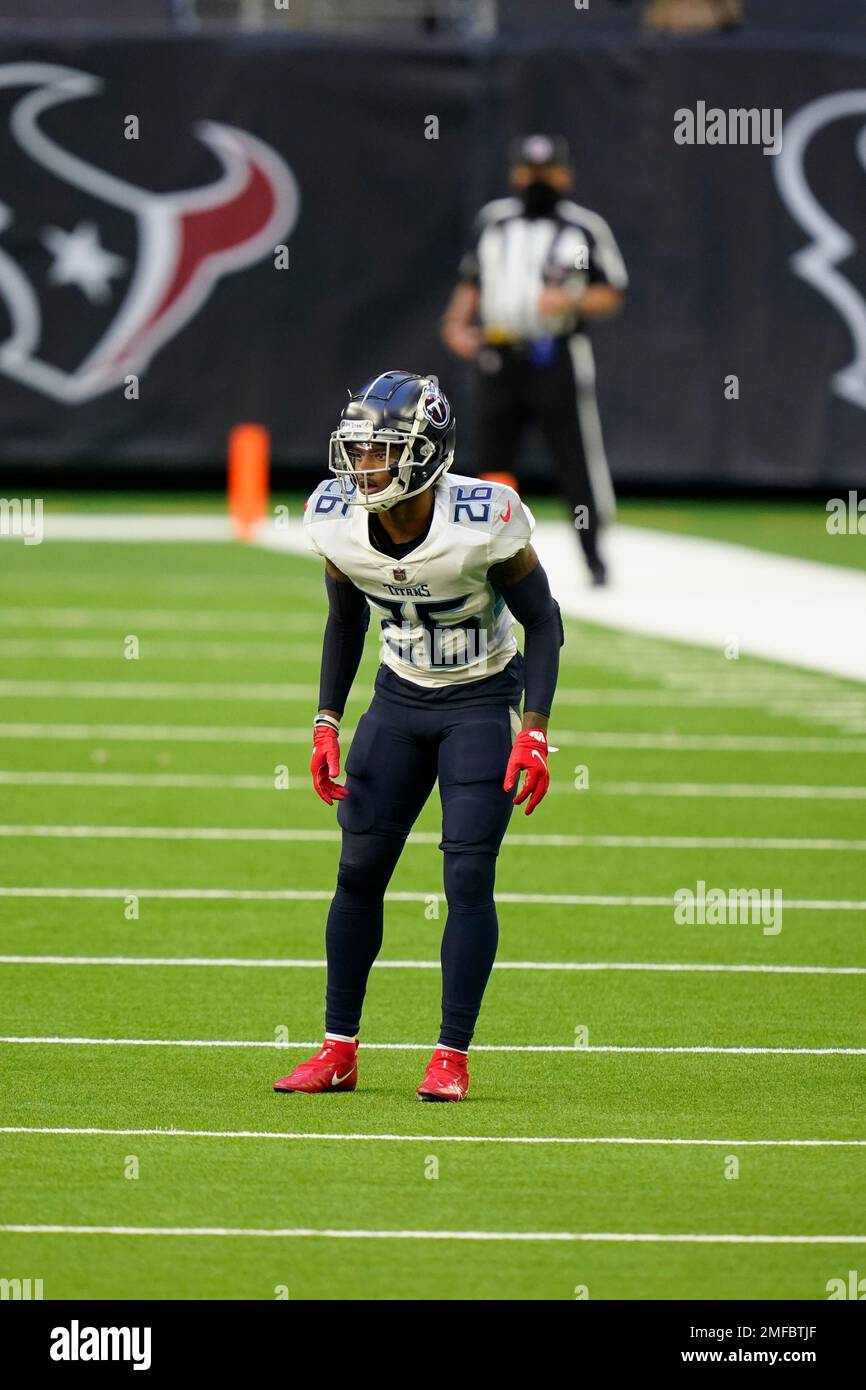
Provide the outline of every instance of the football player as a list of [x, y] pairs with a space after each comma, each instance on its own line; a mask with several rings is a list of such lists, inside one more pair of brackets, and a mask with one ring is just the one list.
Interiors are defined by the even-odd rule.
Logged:
[[[549, 787], [547, 730], [563, 639], [560, 611], [531, 542], [535, 519], [511, 487], [448, 473], [455, 451], [453, 412], [435, 377], [390, 370], [371, 380], [348, 404], [330, 441], [329, 478], [318, 485], [305, 506], [304, 527], [310, 549], [324, 558], [329, 610], [324, 636], [318, 713], [313, 720], [312, 780], [316, 792], [329, 806], [335, 802], [343, 839], [336, 885], [326, 927], [327, 978], [324, 1046], [273, 1087], [279, 1092], [353, 1091], [357, 1081], [358, 1036], [368, 976], [382, 943], [384, 894], [411, 828], [438, 778], [441, 803], [445, 893], [448, 909], [441, 946], [442, 1006], [440, 1037], [416, 1095], [430, 1101], [463, 1101], [468, 1091], [467, 1055], [499, 940], [493, 885], [497, 855], [515, 803], [533, 813]], [[340, 784], [339, 724], [360, 661], [371, 610], [382, 621], [381, 659], [371, 704], [357, 724], [347, 758], [345, 786]], [[511, 628], [515, 617], [525, 628], [525, 652], [520, 654]]]

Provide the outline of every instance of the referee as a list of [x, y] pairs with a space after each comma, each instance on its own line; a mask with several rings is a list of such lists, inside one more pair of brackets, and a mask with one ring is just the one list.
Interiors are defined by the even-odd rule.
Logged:
[[612, 518], [615, 504], [596, 402], [594, 358], [586, 329], [587, 321], [615, 316], [623, 303], [628, 274], [607, 222], [564, 197], [572, 182], [567, 143], [559, 136], [534, 135], [517, 140], [512, 152], [511, 183], [516, 195], [487, 204], [477, 216], [474, 245], [461, 260], [458, 282], [442, 321], [442, 340], [460, 359], [477, 362], [479, 373], [477, 473], [513, 471], [526, 425], [537, 423], [546, 442], [594, 583], [602, 586], [608, 575], [598, 547], [599, 525]]

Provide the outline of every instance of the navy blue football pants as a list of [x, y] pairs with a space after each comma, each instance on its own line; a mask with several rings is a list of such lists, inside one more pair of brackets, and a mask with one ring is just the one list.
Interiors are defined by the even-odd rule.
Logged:
[[[412, 826], [438, 778], [442, 808], [442, 837], [438, 847], [444, 851], [444, 887], [448, 911], [441, 943], [442, 1013], [439, 1045], [468, 1050], [498, 945], [498, 924], [493, 895], [496, 859], [512, 811], [514, 792], [505, 793], [502, 785], [515, 731], [520, 725], [507, 704], [470, 704], [457, 708], [446, 703], [408, 706], [375, 693], [371, 706], [358, 723], [345, 765], [348, 796], [337, 804], [343, 842], [336, 889], [329, 913], [326, 933], [327, 961], [326, 1032], [355, 1037], [359, 1031], [367, 978], [383, 941], [383, 897]], [[420, 858], [413, 886], [422, 887]]]

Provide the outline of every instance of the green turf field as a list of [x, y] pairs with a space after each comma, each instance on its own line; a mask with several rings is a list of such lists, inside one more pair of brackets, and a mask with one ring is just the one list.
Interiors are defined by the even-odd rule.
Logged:
[[[316, 698], [323, 587], [315, 562], [232, 545], [50, 543], [0, 546], [0, 995], [1, 999], [0, 1278], [43, 1278], [45, 1297], [530, 1299], [777, 1298], [825, 1299], [828, 1280], [866, 1273], [864, 1052], [865, 1048], [866, 690], [851, 682], [569, 622], [553, 730], [552, 792], [530, 821], [516, 813], [499, 862], [501, 949], [481, 1018], [466, 1105], [420, 1105], [413, 1097], [438, 1025], [438, 942], [444, 920], [436, 795], [423, 813], [393, 881], [382, 960], [370, 980], [358, 1092], [320, 1097], [276, 1095], [270, 1085], [318, 1045], [323, 1024], [323, 925], [339, 852], [335, 816], [308, 787], [309, 724]], [[783, 892], [782, 926], [676, 924], [673, 893], [706, 886]], [[365, 706], [377, 656], [372, 638], [345, 720], [347, 732]], [[796, 554], [802, 515], [794, 511], [785, 545]], [[138, 660], [123, 656], [128, 637], [139, 638]], [[775, 1236], [830, 1238], [780, 1244]]]

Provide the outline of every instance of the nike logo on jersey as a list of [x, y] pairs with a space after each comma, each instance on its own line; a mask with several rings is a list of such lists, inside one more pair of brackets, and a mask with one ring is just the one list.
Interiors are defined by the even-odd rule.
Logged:
[[511, 503], [509, 498], [508, 506], [506, 511], [500, 513], [500, 517], [503, 521], [507, 523], [510, 519], [511, 513]]

